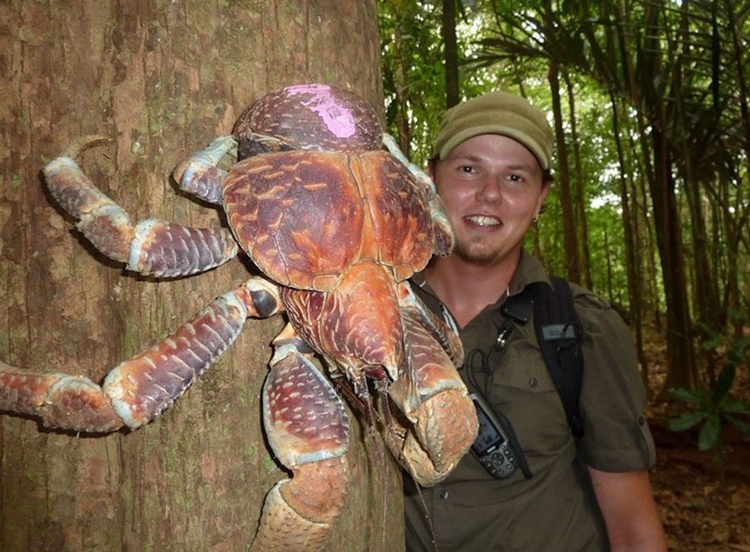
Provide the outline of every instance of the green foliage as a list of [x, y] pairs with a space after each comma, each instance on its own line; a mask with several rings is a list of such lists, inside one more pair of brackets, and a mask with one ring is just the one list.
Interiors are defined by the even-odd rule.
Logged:
[[[392, 135], [409, 140], [405, 151], [414, 163], [423, 164], [430, 155], [431, 148], [445, 104], [444, 65], [440, 35], [441, 13], [434, 3], [411, 0], [390, 0], [377, 3], [381, 34], [381, 53], [387, 129]], [[408, 137], [402, 134], [408, 131]]]
[[[746, 336], [728, 345], [724, 367], [710, 386], [691, 390], [683, 388], [670, 389], [670, 393], [672, 397], [689, 405], [689, 410], [669, 420], [669, 428], [674, 431], [683, 431], [700, 425], [698, 448], [703, 451], [712, 450], [717, 463], [722, 470], [724, 452], [723, 429], [728, 422], [744, 434], [750, 434], [750, 403], [733, 397], [730, 393], [736, 379], [737, 370], [743, 363], [750, 366], [746, 357], [750, 347], [750, 337]], [[714, 351], [723, 348], [723, 339], [718, 332], [712, 332], [712, 336], [701, 345], [704, 349]]]
[[[747, 7], [731, 2], [675, 2], [671, 0], [562, 1], [458, 0], [457, 32], [461, 96], [467, 99], [498, 88], [523, 95], [553, 119], [549, 72], [553, 64], [560, 69], [562, 139], [570, 167], [569, 181], [577, 213], [563, 212], [556, 184], [530, 244], [551, 271], [565, 275], [570, 262], [563, 223], [572, 221], [579, 252], [586, 245], [591, 275], [583, 284], [639, 315], [634, 323], [661, 331], [666, 319], [670, 336], [681, 335], [682, 345], [691, 338], [680, 328], [695, 327], [695, 319], [704, 320], [730, 334], [742, 325], [727, 326], [727, 314], [732, 308], [750, 310], [750, 203], [747, 184], [750, 177], [750, 57], [746, 54], [750, 25]], [[442, 2], [419, 0], [379, 0], [388, 131], [400, 138], [413, 162], [425, 165], [445, 104], [444, 52], [441, 36]], [[686, 386], [699, 379], [715, 384], [710, 364], [695, 374], [692, 359], [669, 359], [669, 380]], [[677, 347], [672, 336], [668, 338], [670, 355], [690, 350], [690, 345]], [[716, 417], [695, 422], [716, 428]], [[664, 317], [665, 306], [678, 315]]]

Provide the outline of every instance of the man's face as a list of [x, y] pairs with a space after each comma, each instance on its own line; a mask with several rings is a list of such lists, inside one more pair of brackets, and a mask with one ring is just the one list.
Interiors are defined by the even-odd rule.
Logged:
[[541, 208], [549, 188], [543, 181], [543, 171], [534, 155], [521, 144], [510, 138], [501, 135], [485, 134], [468, 139], [454, 148], [446, 158], [436, 163], [433, 176], [439, 194], [442, 198], [456, 238], [456, 246], [453, 253], [469, 263], [487, 265], [498, 263], [520, 250], [526, 233]]

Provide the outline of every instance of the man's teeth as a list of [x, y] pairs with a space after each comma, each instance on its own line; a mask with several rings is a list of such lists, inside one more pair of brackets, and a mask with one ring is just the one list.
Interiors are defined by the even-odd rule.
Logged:
[[500, 224], [499, 220], [493, 217], [475, 215], [477, 216], [471, 216], [467, 217], [467, 220], [476, 225], [483, 226], [495, 226]]

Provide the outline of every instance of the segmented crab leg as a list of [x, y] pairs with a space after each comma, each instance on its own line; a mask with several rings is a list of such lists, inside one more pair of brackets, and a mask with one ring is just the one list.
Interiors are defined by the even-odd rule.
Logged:
[[403, 164], [423, 187], [426, 194], [429, 199], [430, 213], [434, 224], [433, 229], [435, 233], [435, 255], [446, 256], [450, 254], [454, 245], [454, 236], [441, 197], [437, 194], [436, 187], [431, 177], [405, 156], [393, 135], [383, 133], [383, 144], [390, 154]]
[[435, 185], [432, 179], [420, 168], [408, 159], [401, 149], [398, 143], [394, 137], [387, 133], [383, 133], [383, 145], [388, 151], [392, 155], [402, 163], [415, 177], [424, 187], [430, 197], [437, 193]]
[[209, 270], [236, 256], [238, 249], [230, 231], [224, 228], [214, 229], [195, 228], [155, 219], [144, 220], [134, 225], [126, 211], [98, 189], [84, 174], [72, 158], [64, 156], [53, 160], [44, 169], [45, 178], [51, 194], [65, 211], [79, 221], [76, 226], [95, 247], [109, 258], [126, 264], [127, 269], [141, 274], [162, 277], [185, 276]]
[[264, 423], [268, 440], [278, 460], [293, 471], [293, 478], [280, 481], [267, 495], [257, 536], [250, 550], [262, 552], [324, 549], [330, 527], [340, 514], [349, 482], [349, 469], [345, 454], [348, 448], [349, 430], [347, 415], [341, 400], [330, 383], [313, 363], [311, 350], [297, 335], [290, 325], [274, 340], [275, 352], [270, 364], [271, 369], [264, 385]]
[[173, 172], [174, 179], [179, 184], [181, 189], [192, 194], [201, 199], [214, 204], [221, 204], [223, 183], [229, 173], [217, 167], [222, 159], [228, 155], [236, 162], [238, 144], [232, 135], [215, 138], [204, 150], [194, 153], [179, 163]]
[[430, 332], [406, 310], [403, 319], [408, 365], [401, 373], [401, 377], [390, 386], [388, 394], [409, 421], [395, 431], [386, 431], [386, 441], [393, 453], [421, 485], [428, 486], [436, 484], [445, 478], [466, 453], [476, 437], [478, 426], [475, 408], [456, 369], [451, 365], [444, 350], [435, 346], [435, 342]]
[[97, 433], [114, 431], [125, 425], [134, 430], [152, 420], [175, 402], [189, 387], [235, 340], [248, 316], [264, 318], [282, 309], [275, 286], [260, 278], [253, 278], [235, 290], [219, 297], [160, 343], [120, 364], [109, 372], [101, 387], [87, 378], [60, 374], [39, 374], [0, 363], [0, 410], [39, 417], [47, 427]]
[[439, 317], [435, 315], [413, 291], [408, 282], [400, 282], [398, 289], [398, 298], [401, 309], [409, 314], [414, 320], [418, 321], [443, 348], [455, 366], [461, 366], [464, 357], [463, 346], [457, 334], [449, 328]]

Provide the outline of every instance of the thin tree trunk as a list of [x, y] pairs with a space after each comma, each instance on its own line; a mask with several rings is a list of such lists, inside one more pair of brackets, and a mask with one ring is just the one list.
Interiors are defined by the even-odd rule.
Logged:
[[575, 215], [570, 188], [570, 174], [564, 129], [562, 123], [563, 122], [560, 94], [559, 69], [559, 63], [552, 59], [548, 73], [548, 77], [552, 99], [554, 118], [554, 124], [557, 152], [557, 168], [559, 176], [557, 181], [560, 191], [560, 199], [563, 218], [564, 238], [565, 245], [566, 277], [570, 280], [577, 283], [581, 283], [580, 258], [574, 220]]
[[653, 171], [650, 175], [649, 181], [656, 239], [660, 257], [667, 312], [666, 339], [669, 364], [664, 390], [674, 387], [694, 388], [696, 381], [695, 356], [692, 346], [692, 336], [682, 248], [682, 234], [676, 200], [674, 179], [672, 175], [673, 166], [665, 133], [665, 103], [656, 87], [652, 76], [661, 72], [661, 49], [657, 39], [659, 26], [659, 7], [649, 5], [645, 25], [651, 30], [639, 52], [639, 96], [643, 103], [651, 128], [650, 138], [642, 140], [644, 151], [650, 151], [653, 159]]
[[670, 158], [663, 133], [655, 128], [652, 136], [654, 151], [656, 180], [652, 183], [651, 192], [657, 241], [660, 253], [667, 309], [666, 337], [669, 367], [664, 389], [676, 387], [694, 388], [697, 383], [689, 311], [685, 281], [684, 259], [682, 251], [681, 236]]
[[635, 333], [636, 348], [641, 368], [641, 374], [644, 385], [648, 390], [648, 377], [649, 373], [648, 362], [644, 350], [642, 326], [642, 301], [641, 270], [637, 259], [635, 247], [638, 226], [637, 215], [631, 208], [631, 199], [629, 195], [628, 168], [625, 158], [621, 137], [625, 135], [620, 128], [619, 107], [614, 92], [610, 89], [610, 100], [612, 108], [613, 134], [616, 146], [618, 160], [620, 167], [620, 195], [625, 241], [625, 259], [629, 305], [629, 322]]
[[446, 106], [448, 109], [458, 104], [460, 100], [459, 69], [456, 30], [456, 4], [457, 0], [443, 0], [442, 29], [442, 36], [444, 44], [445, 68]]
[[[731, 31], [732, 49], [732, 62], [735, 67], [738, 89], [738, 99], [740, 106], [742, 129], [742, 135], [744, 140], [746, 170], [750, 171], [750, 107], [748, 103], [748, 97], [749, 89], [745, 74], [744, 62], [746, 47], [743, 46], [738, 30], [739, 22], [735, 13], [733, 2], [729, 0], [724, 0], [724, 5], [728, 21], [728, 26]], [[742, 308], [740, 301], [741, 292], [738, 279], [737, 260], [737, 255], [729, 255], [727, 261], [729, 265], [727, 286], [728, 294], [727, 309], [731, 311], [737, 311]], [[735, 338], [740, 339], [743, 334], [743, 322], [739, 319], [734, 322], [735, 328]]]
[[396, 117], [396, 123], [398, 130], [398, 139], [401, 150], [408, 157], [410, 156], [411, 142], [411, 131], [409, 123], [409, 89], [407, 75], [407, 67], [404, 61], [402, 54], [404, 50], [403, 39], [401, 30], [398, 25], [395, 30], [395, 65], [393, 78], [395, 86], [397, 110]]
[[580, 255], [580, 261], [582, 272], [582, 284], [589, 289], [593, 287], [588, 234], [587, 200], [586, 187], [584, 182], [580, 146], [577, 129], [576, 101], [575, 94], [568, 70], [563, 70], [563, 77], [566, 87], [568, 101], [570, 132], [570, 142], [573, 154], [573, 163], [575, 178], [575, 184], [572, 202], [576, 221], [574, 226], [577, 230], [578, 242], [581, 248]]
[[[168, 175], [177, 161], [228, 131], [241, 110], [259, 96], [283, 85], [320, 81], [352, 88], [378, 106], [382, 100], [375, 2], [264, 0], [260, 2], [126, 2], [111, 0], [61, 2], [10, 0], [0, 3], [4, 32], [0, 37], [1, 94], [0, 227], [0, 360], [36, 371], [82, 374], [98, 382], [112, 366], [160, 339], [217, 296], [249, 278], [249, 264], [238, 259], [202, 276], [165, 282], [134, 277], [90, 249], [46, 194], [39, 169], [82, 134], [105, 134], [112, 142], [87, 152], [80, 161], [88, 176], [137, 220], [154, 216], [196, 226], [219, 225], [220, 213], [178, 194]], [[253, 539], [265, 493], [284, 475], [267, 450], [261, 431], [260, 390], [270, 356], [269, 342], [284, 324], [280, 316], [266, 321], [248, 321], [243, 334], [218, 363], [158, 420], [137, 431], [94, 437], [42, 430], [32, 419], [0, 416], [0, 551], [243, 550]], [[363, 434], [361, 424], [353, 421], [355, 433], [350, 459], [355, 471], [345, 512], [333, 532], [331, 550], [399, 550], [402, 546], [400, 485], [396, 470], [379, 441]]]

